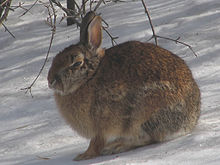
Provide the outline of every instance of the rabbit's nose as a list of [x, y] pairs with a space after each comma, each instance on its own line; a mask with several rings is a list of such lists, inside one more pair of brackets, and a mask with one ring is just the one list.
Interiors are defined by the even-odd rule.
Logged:
[[60, 78], [56, 73], [53, 77], [52, 79], [51, 76], [48, 80], [48, 87], [52, 89], [55, 88], [56, 83], [60, 80]]

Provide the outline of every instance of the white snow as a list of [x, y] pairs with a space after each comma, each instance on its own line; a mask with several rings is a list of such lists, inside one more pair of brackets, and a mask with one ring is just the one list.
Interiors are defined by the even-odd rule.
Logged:
[[[154, 1], [146, 0], [157, 35], [175, 38], [181, 37], [180, 40], [190, 44], [198, 55], [197, 59], [187, 47], [162, 39], [159, 40], [159, 45], [175, 53], [185, 60], [191, 69], [202, 93], [202, 113], [198, 124], [195, 130], [191, 134], [169, 142], [151, 145], [143, 147], [127, 152], [115, 155], [98, 157], [94, 159], [78, 162], [71, 161], [76, 155], [86, 150], [89, 141], [79, 136], [67, 126], [57, 111], [53, 97], [53, 92], [47, 88], [47, 74], [52, 59], [56, 54], [67, 46], [78, 41], [79, 35], [79, 30], [74, 26], [67, 27], [65, 21], [58, 24], [54, 42], [51, 50], [49, 60], [44, 70], [39, 79], [32, 89], [33, 97], [20, 89], [29, 85], [37, 74], [44, 60], [49, 45], [51, 34], [50, 28], [45, 22], [47, 15], [47, 10], [41, 3], [34, 6], [30, 12], [23, 16], [19, 17], [24, 11], [21, 8], [9, 13], [8, 21], [4, 23], [17, 38], [13, 38], [0, 26], [0, 165], [41, 165], [105, 164], [127, 164], [174, 165], [178, 164], [185, 165], [220, 165], [220, 0], [158, 0]], [[105, 6], [101, 6], [98, 10], [102, 16], [110, 25], [109, 31], [115, 36], [119, 36], [118, 43], [130, 40], [139, 40], [145, 42], [152, 36], [150, 27], [142, 5], [141, 1], [127, 0], [126, 2], [120, 3], [109, 3]], [[104, 32], [103, 47], [111, 47], [111, 42], [109, 37]], [[24, 1], [24, 7], [28, 8], [33, 4], [35, 0]], [[17, 5], [20, 0], [13, 0], [13, 5]], [[61, 10], [58, 14], [58, 21], [62, 16]], [[60, 1], [65, 5], [65, 0]]]

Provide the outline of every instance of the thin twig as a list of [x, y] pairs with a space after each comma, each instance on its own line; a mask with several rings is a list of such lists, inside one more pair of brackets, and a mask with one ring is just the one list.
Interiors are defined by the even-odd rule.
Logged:
[[102, 23], [103, 21], [106, 26], [105, 28], [109, 28], [109, 24], [102, 18]]
[[117, 45], [116, 39], [120, 38], [118, 37], [113, 37], [107, 29], [109, 26], [109, 25], [102, 17], [102, 21], [106, 26], [107, 27], [102, 26], [103, 30], [108, 34], [111, 39], [112, 45], [113, 46]]
[[117, 37], [113, 37], [104, 26], [102, 26], [103, 30], [108, 34], [111, 39], [112, 45], [113, 46], [117, 45], [117, 42], [115, 40], [119, 38]]
[[9, 1], [13, 1], [11, 0], [6, 0], [0, 4], [1, 7], [7, 3], [10, 2], [8, 3], [12, 3]]
[[150, 23], [150, 24], [153, 34], [154, 37], [153, 37], [155, 40], [155, 44], [158, 45], [157, 39], [154, 28], [152, 23], [151, 18], [145, 3], [144, 0], [141, 0], [144, 8], [145, 10], [146, 15], [147, 14], [148, 19]]
[[36, 4], [39, 0], [36, 0], [29, 9], [28, 9], [21, 15], [19, 16], [22, 17], [23, 16], [31, 10]]
[[90, 11], [92, 10], [92, 6], [93, 0], [90, 0], [90, 5], [89, 3]]
[[[27, 9], [21, 5], [25, 4], [20, 2], [19, 1], [19, 6], [18, 4], [17, 8], [20, 8], [26, 11], [27, 13], [28, 11], [28, 9]], [[14, 10], [16, 9], [15, 7]], [[30, 12], [30, 11], [29, 10], [29, 12]]]
[[53, 29], [52, 27], [51, 32], [52, 30], [51, 37], [49, 47], [47, 52], [46, 57], [42, 66], [38, 74], [30, 85], [31, 86], [29, 86], [25, 88], [20, 89], [22, 90], [26, 90], [26, 94], [29, 91], [32, 97], [33, 97], [31, 90], [33, 86], [36, 82], [40, 76], [45, 66], [48, 59], [49, 55], [52, 45], [52, 44], [56, 30], [56, 12], [54, 8], [53, 4], [51, 0], [49, 0], [51, 7], [53, 11], [53, 21], [52, 20], [52, 17], [51, 20], [52, 23], [53, 22]]
[[193, 49], [192, 46], [191, 46], [188, 44], [184, 42], [178, 40], [181, 38], [179, 37], [176, 39], [174, 39], [170, 38], [157, 35], [154, 35], [156, 36], [152, 36], [155, 37], [168, 40], [173, 41], [177, 43], [181, 44], [188, 47], [193, 53], [196, 57], [198, 56]]
[[73, 1], [78, 10], [78, 11], [82, 11], [81, 10], [77, 2], [75, 0]]
[[14, 34], [9, 31], [11, 30], [8, 29], [4, 23], [2, 23], [3, 26], [8, 33], [14, 38], [15, 38]]
[[[3, 2], [0, 6], [2, 9], [1, 8], [2, 12], [0, 14], [1, 18], [0, 16], [0, 26], [3, 22], [3, 20], [4, 22], [7, 18], [10, 8], [10, 7], [12, 0], [7, 0]], [[3, 15], [1, 17], [1, 15], [3, 11]]]
[[[16, 37], [14, 36], [3, 22], [6, 20], [9, 12], [12, 0], [6, 0], [0, 4], [1, 10], [0, 17], [1, 15], [0, 20], [0, 25], [1, 25], [5, 28], [5, 32], [6, 31], [14, 38]], [[3, 12], [3, 16], [2, 14]]]
[[99, 0], [97, 4], [94, 9], [95, 12], [97, 9], [98, 9], [101, 4], [101, 3], [105, 3], [104, 0]]
[[64, 7], [63, 7], [61, 3], [56, 1], [57, 0], [51, 0], [55, 5], [63, 10], [67, 15], [71, 15], [71, 14], [72, 9], [70, 12], [70, 9], [68, 9]]
[[79, 10], [80, 14], [82, 10], [83, 11], [85, 8], [86, 3], [90, 0], [85, 0], [83, 4], [82, 2], [81, 8]]
[[180, 44], [187, 46], [193, 53], [197, 58], [197, 55], [193, 49], [189, 44], [186, 43], [178, 40], [181, 38], [179, 37], [176, 39], [172, 39], [170, 38], [157, 35], [156, 34], [151, 20], [150, 15], [147, 8], [145, 3], [144, 0], [141, 0], [145, 10], [146, 15], [147, 14], [150, 24], [153, 34], [151, 38], [149, 40], [153, 39], [154, 37], [155, 41], [155, 44], [158, 45], [157, 38], [165, 39], [168, 40], [173, 41]]
[[[60, 8], [69, 16], [73, 15], [72, 14], [70, 10], [62, 6], [60, 2], [58, 2], [55, 0], [51, 0], [56, 6]], [[80, 26], [80, 24], [78, 20], [77, 21], [76, 17], [81, 14], [79, 12], [79, 14], [74, 16], [72, 17], [71, 17], [77, 25], [78, 26]]]
[[22, 6], [24, 3], [25, 2], [19, 2], [17, 6], [11, 6], [11, 10], [13, 10], [13, 11], [19, 8], [23, 9], [23, 10], [27, 11], [29, 9], [27, 9]]
[[52, 18], [53, 14], [52, 15], [50, 9], [50, 5], [48, 5], [48, 4], [41, 1], [39, 1], [39, 3], [43, 4], [46, 9], [47, 9], [48, 15], [46, 22], [45, 20], [46, 24], [48, 24], [52, 29], [53, 27], [53, 22]]

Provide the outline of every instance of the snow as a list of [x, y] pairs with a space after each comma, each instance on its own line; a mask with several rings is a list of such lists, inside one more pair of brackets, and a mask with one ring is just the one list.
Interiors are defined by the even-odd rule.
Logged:
[[[52, 91], [47, 88], [47, 73], [52, 59], [56, 54], [67, 46], [78, 41], [79, 35], [79, 29], [75, 26], [66, 27], [65, 21], [57, 24], [57, 29], [54, 40], [49, 59], [44, 70], [39, 79], [32, 89], [33, 97], [20, 89], [29, 85], [35, 77], [43, 63], [49, 45], [51, 34], [50, 28], [45, 22], [47, 15], [47, 9], [41, 4], [37, 4], [30, 12], [23, 16], [19, 17], [24, 11], [22, 9], [18, 9], [10, 13], [8, 20], [5, 24], [16, 37], [16, 39], [12, 38], [1, 26], [0, 31], [0, 142], [0, 165], [59, 165], [63, 164], [67, 165], [80, 164], [131, 164], [170, 165], [174, 164], [189, 165], [216, 165], [220, 164], [220, 58], [219, 54], [220, 50], [220, 0], [161, 0], [153, 1], [147, 0], [147, 4], [157, 34], [163, 36], [174, 38], [179, 38], [192, 46], [198, 55], [196, 58], [187, 47], [162, 39], [159, 40], [159, 45], [173, 52], [183, 58], [190, 67], [202, 93], [202, 113], [198, 124], [195, 130], [189, 135], [168, 142], [146, 146], [120, 154], [100, 157], [90, 160], [75, 162], [71, 160], [78, 154], [86, 150], [89, 141], [81, 137], [67, 126], [59, 114], [55, 105]], [[139, 40], [145, 42], [151, 37], [152, 33], [141, 3], [140, 1], [127, 0], [126, 2], [120, 3], [109, 3], [105, 6], [101, 6], [98, 11], [102, 16], [110, 25], [109, 30], [113, 35], [120, 38], [116, 41], [119, 43], [129, 40]], [[104, 32], [103, 39], [103, 47], [111, 47], [111, 43], [109, 38]], [[28, 8], [33, 4], [35, 0], [25, 1], [24, 7]], [[62, 16], [62, 12], [58, 11], [58, 21]], [[19, 0], [14, 0], [13, 5], [18, 4]], [[60, 2], [65, 5], [65, 0]]]

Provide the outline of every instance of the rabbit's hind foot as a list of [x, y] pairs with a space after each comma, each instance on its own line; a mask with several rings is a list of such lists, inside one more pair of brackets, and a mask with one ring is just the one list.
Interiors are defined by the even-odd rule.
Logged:
[[117, 154], [123, 152], [128, 151], [132, 149], [146, 145], [152, 143], [150, 136], [141, 136], [137, 137], [129, 137], [131, 138], [125, 137], [121, 137], [117, 138], [113, 141], [109, 142], [105, 145], [103, 150], [101, 152], [102, 155], [106, 155]]

